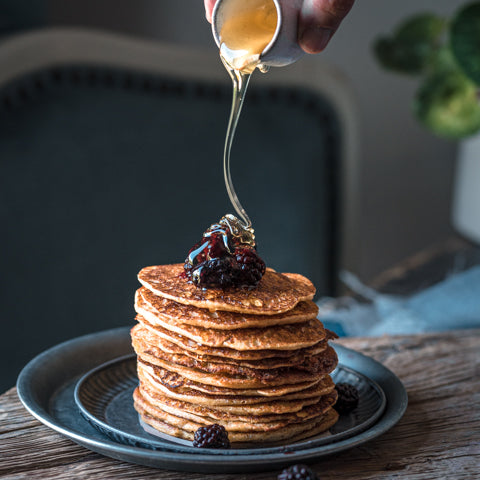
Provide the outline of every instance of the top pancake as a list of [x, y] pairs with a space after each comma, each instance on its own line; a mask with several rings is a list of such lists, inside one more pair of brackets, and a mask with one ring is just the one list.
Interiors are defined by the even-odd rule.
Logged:
[[286, 312], [294, 308], [299, 302], [313, 299], [315, 292], [315, 287], [308, 279], [298, 274], [280, 274], [268, 268], [257, 287], [251, 290], [236, 288], [226, 290], [218, 289], [200, 289], [181, 276], [183, 272], [183, 264], [173, 264], [145, 267], [139, 272], [138, 279], [142, 285], [155, 294], [182, 304], [206, 309], [214, 311], [219, 310], [247, 314], [272, 315]]
[[190, 305], [181, 304], [167, 298], [154, 294], [145, 287], [140, 287], [139, 292], [143, 299], [155, 312], [156, 316], [165, 319], [174, 319], [178, 323], [188, 324], [201, 327], [228, 330], [258, 327], [263, 327], [304, 322], [308, 320], [315, 319], [318, 313], [318, 306], [312, 301], [304, 301], [299, 303], [292, 309], [286, 312], [268, 315], [241, 314], [229, 311], [213, 311], [202, 308], [197, 308]]

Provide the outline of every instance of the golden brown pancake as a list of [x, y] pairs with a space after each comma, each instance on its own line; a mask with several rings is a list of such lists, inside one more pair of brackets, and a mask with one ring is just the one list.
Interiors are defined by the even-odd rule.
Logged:
[[268, 349], [283, 350], [295, 350], [312, 346], [325, 339], [326, 333], [321, 322], [315, 319], [300, 323], [259, 328], [249, 328], [234, 330], [218, 330], [177, 323], [169, 319], [167, 323], [157, 317], [154, 312], [143, 300], [137, 291], [135, 299], [135, 310], [152, 325], [161, 327], [187, 337], [199, 344], [214, 347], [224, 347], [236, 350], [264, 350]]
[[[338, 420], [339, 415], [334, 409], [330, 409], [325, 415], [318, 418], [305, 424], [291, 424], [276, 432], [274, 436], [267, 432], [249, 432], [245, 433], [233, 432], [228, 436], [233, 448], [245, 448], [255, 446], [268, 447], [290, 445], [301, 441], [324, 433], [328, 436], [328, 429], [332, 427]], [[148, 414], [141, 404], [135, 402], [135, 408], [139, 413], [143, 422], [159, 432], [182, 439], [192, 441], [194, 437], [194, 432], [170, 425]]]
[[132, 331], [132, 344], [137, 355], [143, 361], [163, 368], [171, 372], [177, 373], [191, 380], [212, 385], [217, 385], [230, 388], [254, 388], [268, 385], [272, 386], [286, 384], [312, 381], [322, 375], [330, 373], [335, 367], [338, 360], [335, 352], [331, 347], [327, 347], [326, 351], [308, 358], [301, 367], [285, 367], [269, 369], [254, 369], [236, 364], [203, 362], [184, 355], [169, 354], [150, 346], [151, 344], [144, 340], [145, 329], [134, 327]]
[[277, 400], [249, 405], [207, 405], [183, 400], [175, 399], [168, 395], [164, 395], [143, 380], [140, 386], [141, 393], [152, 405], [156, 405], [165, 410], [176, 415], [185, 416], [181, 413], [176, 413], [176, 410], [205, 417], [209, 417], [218, 420], [224, 420], [233, 419], [244, 422], [257, 422], [257, 417], [263, 422], [271, 422], [283, 420], [296, 421], [317, 415], [320, 408], [330, 408], [336, 400], [336, 390], [332, 389], [326, 394], [314, 397], [289, 401]]
[[137, 367], [140, 383], [134, 394], [134, 405], [144, 423], [164, 433], [191, 440], [199, 427], [217, 423], [226, 427], [231, 442], [235, 445], [258, 443], [273, 445], [279, 442], [294, 442], [325, 431], [336, 422], [338, 415], [333, 408], [337, 394], [329, 374], [337, 366], [337, 355], [327, 342], [335, 335], [325, 329], [316, 317], [318, 310], [312, 300], [315, 290], [309, 279], [297, 274], [280, 274], [268, 268], [256, 289], [199, 289], [183, 277], [183, 264], [146, 267], [139, 272], [138, 278], [142, 286], [135, 294], [135, 307], [138, 323], [131, 331], [132, 343], [137, 356]]
[[[338, 415], [333, 408], [329, 408], [325, 413], [314, 418], [296, 423], [278, 424], [279, 423], [266, 424], [265, 430], [247, 431], [229, 430], [229, 438], [231, 443], [260, 443], [264, 445], [287, 440], [291, 443], [327, 430], [337, 421]], [[170, 414], [152, 405], [145, 399], [137, 388], [134, 393], [134, 405], [144, 422], [152, 426], [161, 432], [188, 440], [193, 440], [194, 432], [204, 424]]]
[[[247, 389], [285, 385], [289, 385], [297, 383], [313, 382], [318, 378], [319, 374], [309, 372], [294, 368], [279, 369], [281, 372], [254, 370], [255, 376], [247, 374], [210, 373], [198, 368], [192, 368], [183, 366], [162, 360], [142, 353], [136, 352], [140, 359], [146, 362], [160, 367], [170, 372], [177, 373], [183, 377], [198, 383], [229, 388]], [[329, 371], [321, 372], [320, 375], [326, 374], [333, 370], [335, 362], [333, 358], [334, 351], [332, 348], [328, 359]]]
[[317, 402], [306, 406], [299, 411], [276, 414], [269, 413], [265, 411], [257, 415], [249, 414], [245, 412], [239, 414], [235, 414], [229, 411], [225, 411], [176, 400], [166, 397], [157, 395], [147, 388], [141, 385], [139, 389], [141, 396], [149, 403], [165, 413], [206, 425], [216, 423], [227, 424], [230, 431], [268, 431], [277, 429], [289, 424], [301, 422], [312, 419], [324, 414], [332, 407], [335, 402], [337, 397], [336, 390], [329, 394], [319, 398]]
[[[184, 428], [188, 428], [189, 423], [203, 426], [215, 423], [228, 426], [228, 432], [236, 432], [273, 432], [290, 424], [297, 424], [306, 422], [323, 415], [332, 408], [336, 398], [335, 394], [328, 395], [316, 404], [305, 407], [301, 412], [288, 413], [283, 415], [268, 415], [254, 416], [250, 415], [244, 416], [240, 415], [236, 416], [203, 407], [167, 399], [168, 403], [164, 403], [152, 397], [140, 386], [135, 391], [135, 401], [144, 405], [149, 414], [170, 424]], [[192, 413], [186, 409], [194, 411], [198, 413]], [[206, 414], [201, 416], [200, 412]], [[172, 406], [176, 402], [177, 406]]]
[[328, 344], [325, 340], [320, 342], [310, 349], [302, 349], [295, 351], [289, 356], [262, 358], [255, 360], [250, 360], [232, 359], [225, 357], [213, 355], [200, 355], [185, 349], [167, 340], [151, 331], [151, 327], [142, 321], [142, 326], [146, 329], [137, 328], [139, 336], [141, 335], [151, 355], [167, 360], [172, 361], [170, 355], [184, 355], [194, 360], [216, 364], [226, 364], [237, 365], [242, 367], [260, 369], [266, 369], [307, 365], [310, 357], [318, 355], [326, 349]]
[[[208, 406], [214, 406], [220, 409], [224, 406], [240, 406], [262, 404], [288, 404], [283, 408], [290, 408], [294, 406], [289, 403], [300, 402], [325, 395], [331, 392], [334, 388], [334, 384], [329, 375], [322, 377], [320, 381], [299, 391], [288, 392], [282, 391], [277, 392], [279, 396], [271, 395], [259, 395], [255, 389], [245, 390], [240, 393], [238, 389], [225, 389], [212, 393], [208, 393], [208, 385], [203, 389], [193, 388], [190, 382], [185, 378], [181, 384], [176, 377], [176, 382], [171, 387], [171, 379], [166, 371], [158, 373], [159, 368], [145, 363], [140, 360], [138, 363], [138, 375], [141, 382], [153, 389], [160, 394], [168, 396], [175, 399]], [[167, 373], [166, 377], [162, 373]]]
[[[214, 408], [221, 411], [226, 411], [239, 414], [246, 413], [254, 415], [258, 415], [266, 413], [273, 413], [277, 414], [289, 412], [297, 412], [307, 405], [311, 405], [318, 402], [319, 398], [333, 391], [334, 385], [328, 376], [317, 384], [310, 388], [305, 390], [306, 393], [284, 395], [283, 397], [279, 397], [269, 398], [257, 396], [248, 397], [240, 395], [212, 395], [188, 388], [183, 387], [171, 389], [158, 382], [155, 377], [149, 374], [147, 369], [139, 366], [138, 374], [142, 387], [158, 395], [168, 397], [174, 400], [179, 400], [193, 404]], [[328, 378], [330, 382], [325, 381]]]
[[318, 306], [312, 301], [306, 301], [298, 303], [294, 308], [283, 313], [268, 315], [259, 315], [245, 314], [219, 310], [211, 311], [204, 308], [198, 308], [191, 305], [181, 304], [167, 298], [156, 295], [146, 288], [142, 287], [137, 291], [144, 301], [150, 308], [153, 314], [161, 319], [166, 323], [175, 324], [181, 323], [206, 328], [210, 328], [222, 330], [231, 330], [244, 328], [263, 327], [286, 324], [301, 323], [315, 318], [318, 314]]
[[170, 388], [175, 389], [182, 387], [189, 388], [212, 395], [248, 396], [262, 396], [271, 398], [303, 391], [321, 382], [322, 376], [311, 381], [300, 382], [293, 384], [289, 384], [269, 386], [264, 386], [252, 388], [231, 388], [223, 386], [212, 385], [191, 380], [183, 376], [178, 373], [169, 371], [161, 367], [143, 361], [140, 357], [137, 363], [147, 365], [153, 368], [153, 374], [158, 382]]
[[[152, 345], [156, 345], [157, 340], [157, 336], [162, 338], [179, 346], [187, 351], [204, 355], [211, 355], [233, 359], [244, 360], [255, 360], [276, 357], [289, 357], [293, 354], [301, 353], [307, 356], [317, 353], [319, 348], [324, 349], [323, 344], [323, 340], [320, 342], [307, 348], [294, 351], [290, 350], [264, 350], [240, 351], [229, 348], [217, 347], [210, 347], [205, 345], [201, 345], [187, 337], [166, 329], [158, 325], [154, 326], [140, 315], [137, 315], [136, 320], [143, 326], [150, 330], [151, 337], [147, 340], [146, 333], [144, 339]], [[331, 333], [325, 330], [328, 339]]]
[[268, 269], [255, 289], [250, 290], [237, 288], [228, 290], [216, 289], [200, 289], [182, 277], [183, 269], [183, 264], [144, 267], [137, 276], [141, 284], [156, 295], [173, 300], [178, 303], [211, 310], [220, 310], [248, 314], [271, 315], [289, 311], [295, 307], [299, 302], [313, 299], [315, 292], [315, 286], [306, 278], [297, 274], [281, 274]]
[[[172, 354], [164, 352], [160, 349], [154, 349], [144, 342], [141, 335], [132, 334], [132, 344], [138, 356], [146, 362], [166, 368], [164, 364], [173, 365], [177, 367], [201, 371], [207, 374], [220, 375], [237, 378], [244, 377], [248, 377], [263, 382], [273, 382], [280, 377], [287, 378], [292, 372], [300, 378], [301, 372], [308, 374], [309, 378], [330, 373], [335, 367], [337, 363], [337, 358], [335, 352], [331, 347], [327, 347], [326, 351], [308, 358], [304, 360], [303, 364], [284, 367], [263, 369], [259, 367], [255, 368], [246, 367], [238, 363], [210, 362], [201, 361], [182, 354]], [[140, 329], [136, 332], [141, 334], [142, 330]], [[180, 373], [182, 371], [174, 370]]]

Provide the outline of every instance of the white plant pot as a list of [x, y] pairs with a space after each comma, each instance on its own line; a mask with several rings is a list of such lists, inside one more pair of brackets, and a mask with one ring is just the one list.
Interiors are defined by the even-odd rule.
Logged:
[[452, 212], [452, 223], [454, 228], [462, 235], [475, 242], [480, 243], [480, 134], [468, 139], [462, 141], [459, 147], [453, 193]]

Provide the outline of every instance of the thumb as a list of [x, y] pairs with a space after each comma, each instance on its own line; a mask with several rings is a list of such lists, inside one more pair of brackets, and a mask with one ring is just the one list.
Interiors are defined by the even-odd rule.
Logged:
[[307, 53], [318, 53], [324, 50], [333, 35], [338, 28], [341, 22], [353, 6], [354, 0], [304, 0], [299, 17], [299, 43], [302, 49]]

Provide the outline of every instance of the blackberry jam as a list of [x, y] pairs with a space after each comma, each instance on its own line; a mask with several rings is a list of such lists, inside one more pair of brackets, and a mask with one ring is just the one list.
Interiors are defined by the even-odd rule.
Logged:
[[192, 247], [189, 252], [184, 264], [184, 276], [195, 285], [202, 288], [220, 288], [225, 289], [234, 287], [243, 288], [255, 288], [265, 272], [265, 263], [258, 255], [256, 250], [254, 233], [252, 227], [245, 227], [234, 215], [226, 215], [217, 223], [209, 227], [203, 235], [201, 240]]

